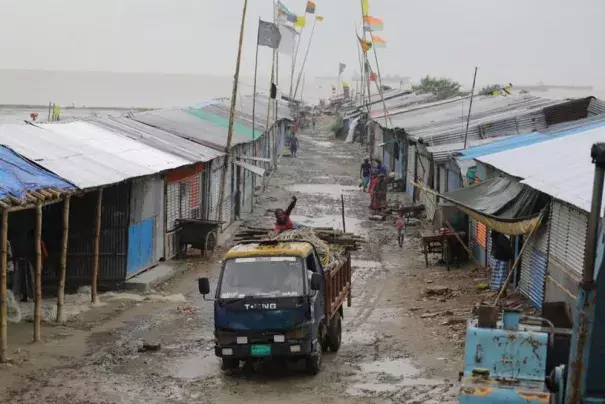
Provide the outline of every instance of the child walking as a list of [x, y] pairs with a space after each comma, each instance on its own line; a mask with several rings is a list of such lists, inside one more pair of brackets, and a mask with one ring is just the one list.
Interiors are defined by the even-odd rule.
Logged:
[[396, 219], [395, 224], [398, 234], [398, 242], [400, 249], [403, 245], [405, 234], [405, 221], [403, 215], [404, 214], [400, 211]]

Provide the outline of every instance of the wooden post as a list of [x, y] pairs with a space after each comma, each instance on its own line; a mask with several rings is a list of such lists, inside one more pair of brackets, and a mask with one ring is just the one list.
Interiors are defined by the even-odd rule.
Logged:
[[35, 285], [34, 308], [34, 335], [33, 342], [41, 342], [41, 323], [42, 301], [42, 251], [41, 247], [42, 221], [42, 205], [39, 201], [36, 206], [35, 240], [35, 252], [36, 256], [35, 269]]
[[70, 195], [67, 195], [64, 200], [62, 223], [61, 253], [60, 260], [60, 271], [58, 289], [56, 322], [60, 322], [64, 321], [63, 314], [64, 298], [66, 278], [67, 254], [68, 245], [69, 223], [70, 199]]
[[7, 270], [8, 264], [7, 260], [8, 256], [7, 252], [8, 248], [7, 243], [8, 239], [7, 235], [8, 231], [8, 209], [3, 209], [0, 230], [1, 235], [0, 238], [0, 362], [5, 363], [7, 359], [8, 342], [7, 329]]
[[100, 235], [101, 227], [102, 205], [102, 200], [103, 190], [101, 187], [98, 192], [96, 211], [94, 227], [93, 240], [93, 270], [91, 286], [91, 301], [93, 304], [98, 303], [97, 290], [99, 267]]
[[343, 233], [346, 233], [345, 214], [344, 205], [344, 197], [342, 193], [341, 196], [341, 211], [342, 217]]

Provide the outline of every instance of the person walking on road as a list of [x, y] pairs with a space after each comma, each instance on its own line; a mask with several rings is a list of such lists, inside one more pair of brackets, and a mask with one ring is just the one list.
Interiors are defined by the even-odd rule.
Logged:
[[313, 132], [315, 132], [316, 122], [316, 120], [314, 116], [312, 119], [312, 128]]
[[290, 146], [291, 156], [295, 158], [297, 157], [296, 155], [299, 144], [298, 139], [295, 133], [292, 133], [291, 137], [290, 138]]
[[402, 211], [399, 211], [398, 215], [395, 221], [395, 225], [397, 229], [398, 235], [398, 244], [400, 248], [403, 246], [404, 239], [405, 235], [405, 222]]
[[363, 187], [364, 192], [366, 192], [368, 188], [370, 181], [371, 169], [371, 165], [368, 158], [367, 160], [367, 157], [361, 165], [360, 170], [360, 175], [362, 180], [360, 185], [359, 188]]

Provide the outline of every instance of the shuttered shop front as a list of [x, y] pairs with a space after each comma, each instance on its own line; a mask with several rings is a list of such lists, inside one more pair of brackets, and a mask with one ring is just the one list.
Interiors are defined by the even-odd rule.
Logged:
[[559, 201], [552, 201], [549, 223], [548, 258], [548, 273], [546, 287], [546, 297], [548, 301], [566, 300], [571, 303], [577, 294], [577, 286], [582, 277], [586, 238], [588, 225], [588, 213]]
[[548, 229], [544, 224], [536, 232], [528, 242], [521, 259], [521, 269], [520, 290], [522, 294], [528, 298], [534, 307], [541, 309], [544, 299], [544, 290], [546, 275], [548, 264]]

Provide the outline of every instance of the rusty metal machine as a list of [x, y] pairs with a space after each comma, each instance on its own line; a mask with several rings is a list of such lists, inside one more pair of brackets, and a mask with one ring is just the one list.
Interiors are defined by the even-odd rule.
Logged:
[[591, 211], [589, 219], [582, 279], [579, 286], [570, 338], [563, 342], [565, 354], [562, 358], [557, 357], [556, 352], [561, 352], [561, 342], [556, 342], [556, 336], [561, 334], [549, 319], [523, 316], [520, 312], [505, 309], [499, 322], [494, 307], [481, 307], [478, 320], [468, 321], [464, 369], [460, 376], [460, 403], [552, 403], [556, 404], [605, 403], [605, 227], [600, 225], [602, 221], [603, 183], [605, 176], [605, 143], [599, 143], [592, 146], [591, 155], [595, 168]]

